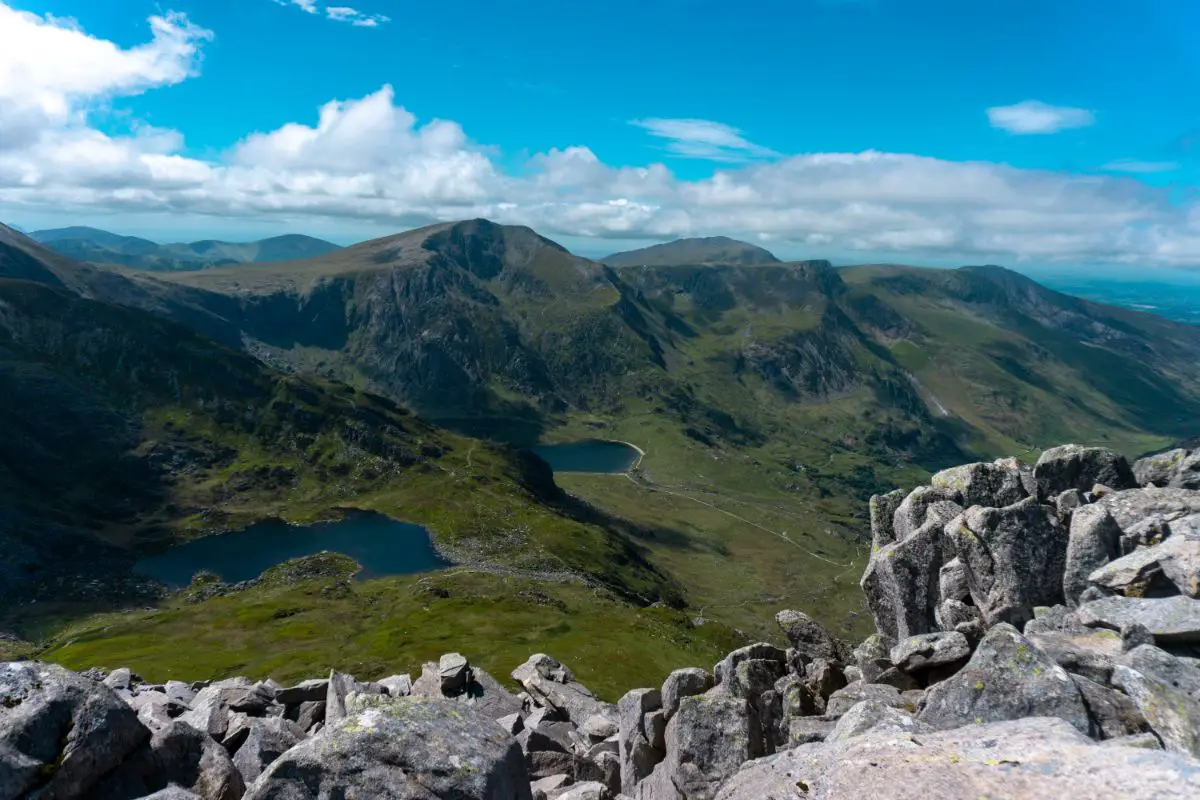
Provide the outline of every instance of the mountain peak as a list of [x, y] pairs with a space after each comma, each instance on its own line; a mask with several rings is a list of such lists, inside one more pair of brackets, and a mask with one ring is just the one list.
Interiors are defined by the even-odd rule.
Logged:
[[723, 236], [688, 238], [640, 249], [613, 254], [600, 260], [605, 264], [615, 267], [640, 266], [697, 266], [713, 264], [756, 265], [782, 263], [772, 253], [758, 246]]

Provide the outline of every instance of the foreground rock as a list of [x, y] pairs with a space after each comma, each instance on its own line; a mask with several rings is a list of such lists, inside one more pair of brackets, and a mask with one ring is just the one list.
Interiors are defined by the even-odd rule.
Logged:
[[1082, 696], [1066, 671], [1009, 625], [1001, 624], [991, 629], [967, 665], [959, 673], [929, 689], [919, 719], [934, 728], [943, 730], [978, 724], [1033, 717], [1058, 717], [1084, 733], [1089, 730], [1089, 720]]
[[1034, 477], [1042, 499], [1049, 499], [1071, 489], [1089, 493], [1098, 483], [1117, 491], [1138, 487], [1138, 483], [1132, 469], [1124, 457], [1106, 448], [1066, 445], [1045, 451], [1039, 459], [1034, 469]]
[[1053, 798], [1057, 800], [1094, 800], [1098, 798], [1149, 798], [1179, 800], [1200, 796], [1200, 771], [1196, 762], [1176, 755], [1130, 747], [1100, 747], [1062, 720], [1030, 718], [937, 733], [869, 733], [832, 744], [813, 744], [748, 764], [722, 788], [717, 800], [820, 798], [824, 800], [859, 800], [876, 797], [891, 800], [961, 800], [965, 798]]
[[386, 800], [424, 800], [431, 797], [470, 800], [521, 800], [532, 797], [523, 755], [515, 740], [484, 714], [466, 706], [448, 701], [413, 697], [358, 696], [346, 709], [346, 716], [318, 735], [292, 748], [271, 764], [247, 791], [245, 800], [297, 800], [344, 797], [368, 797]]
[[1063, 601], [1062, 586], [1067, 554], [1068, 534], [1049, 507], [1039, 505], [1031, 498], [1013, 505], [1000, 508], [973, 507], [946, 527], [945, 532], [965, 569], [971, 598], [988, 626], [1003, 622], [1020, 627], [1033, 618], [1034, 607], [1056, 605]]
[[139, 720], [136, 712], [110, 687], [92, 681], [56, 665], [30, 662], [0, 665], [0, 798], [19, 797], [36, 789], [39, 800], [86, 797], [102, 778], [150, 738], [150, 732]]
[[1078, 612], [1079, 619], [1085, 625], [1120, 631], [1124, 626], [1135, 623], [1145, 626], [1159, 643], [1191, 643], [1200, 642], [1200, 601], [1183, 596], [1158, 599], [1112, 597], [1101, 599], [1081, 606]]
[[1130, 697], [1168, 749], [1200, 758], [1200, 669], [1176, 658], [1155, 647], [1143, 645], [1130, 652], [1114, 670], [1113, 683]]
[[180, 721], [175, 721], [154, 733], [152, 739], [132, 754], [119, 766], [101, 779], [88, 796], [92, 800], [127, 800], [174, 788], [188, 791], [204, 800], [239, 800], [245, 791], [246, 781], [231, 759], [226, 749], [207, 735]]

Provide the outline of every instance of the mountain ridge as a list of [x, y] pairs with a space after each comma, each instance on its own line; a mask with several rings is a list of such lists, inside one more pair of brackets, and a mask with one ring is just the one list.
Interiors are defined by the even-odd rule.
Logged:
[[250, 242], [238, 243], [215, 240], [161, 244], [137, 237], [126, 236], [95, 228], [76, 226], [35, 231], [29, 234], [31, 238], [63, 255], [82, 261], [114, 264], [130, 268], [151, 271], [194, 270], [211, 268], [223, 265], [253, 263], [271, 263], [318, 256], [341, 248], [329, 242], [301, 234], [286, 234]]
[[780, 264], [780, 260], [767, 250], [752, 244], [722, 236], [696, 238], [687, 238], [630, 251], [614, 253], [600, 259], [602, 263], [615, 267], [642, 266], [694, 266], [720, 264]]

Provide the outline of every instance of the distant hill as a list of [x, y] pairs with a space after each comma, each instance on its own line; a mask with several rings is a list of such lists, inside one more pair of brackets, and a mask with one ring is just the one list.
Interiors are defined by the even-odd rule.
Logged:
[[189, 243], [161, 244], [137, 237], [125, 236], [94, 228], [78, 226], [32, 232], [30, 237], [63, 255], [82, 261], [113, 264], [149, 271], [186, 271], [241, 264], [278, 262], [321, 256], [342, 248], [329, 242], [304, 235], [290, 234], [247, 243], [235, 243], [212, 240], [206, 240]]
[[615, 267], [644, 266], [679, 266], [780, 264], [780, 260], [767, 250], [751, 244], [726, 237], [715, 237], [682, 239], [669, 243], [613, 254], [601, 259], [602, 263]]

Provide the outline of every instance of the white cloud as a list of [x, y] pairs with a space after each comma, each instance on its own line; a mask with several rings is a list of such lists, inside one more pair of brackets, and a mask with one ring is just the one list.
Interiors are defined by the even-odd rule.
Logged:
[[326, 17], [336, 21], [347, 22], [354, 26], [361, 27], [376, 27], [384, 23], [390, 22], [390, 18], [380, 14], [368, 14], [351, 7], [330, 6], [326, 8]]
[[1064, 130], [1091, 126], [1096, 122], [1092, 111], [1080, 108], [1054, 106], [1035, 100], [1027, 100], [1010, 106], [1001, 106], [989, 108], [986, 113], [992, 126], [1016, 135], [1042, 134], [1051, 134]]
[[[335, 21], [348, 23], [356, 27], [366, 27], [373, 28], [391, 21], [389, 17], [381, 14], [373, 14], [360, 11], [356, 8], [345, 6], [326, 6], [323, 10], [325, 18]], [[310, 14], [317, 15], [322, 15], [322, 8], [317, 0], [274, 0], [277, 4], [285, 6], [295, 6]]]
[[147, 43], [124, 49], [55, 19], [20, 13], [0, 5], [0, 217], [57, 214], [65, 225], [78, 216], [170, 214], [171, 224], [187, 218], [274, 222], [300, 232], [318, 227], [392, 231], [436, 220], [482, 217], [531, 226], [551, 236], [640, 240], [723, 233], [801, 252], [891, 254], [898, 260], [937, 258], [1000, 262], [1016, 260], [1200, 265], [1200, 207], [1129, 177], [1025, 170], [987, 162], [960, 162], [885, 152], [814, 153], [772, 158], [733, 128], [696, 120], [642, 120], [643, 126], [693, 155], [698, 152], [743, 153], [743, 160], [699, 180], [683, 180], [662, 164], [623, 166], [606, 164], [586, 145], [557, 148], [535, 155], [515, 173], [499, 166], [504, 155], [475, 143], [455, 121], [423, 121], [399, 104], [390, 85], [364, 97], [330, 101], [303, 120], [247, 135], [225, 154], [205, 159], [185, 157], [181, 132], [140, 125], [121, 137], [101, 131], [96, 123], [122, 97], [173, 85], [195, 73], [207, 33], [178, 14], [152, 18]]
[[643, 128], [653, 136], [667, 140], [666, 150], [676, 156], [731, 163], [774, 157], [780, 155], [769, 149], [745, 140], [740, 130], [718, 122], [699, 119], [679, 119], [649, 118], [632, 120], [630, 124]]
[[0, 151], [31, 143], [46, 126], [73, 126], [81, 124], [86, 110], [115, 96], [129, 96], [157, 87], [175, 84], [194, 74], [199, 64], [200, 45], [213, 34], [192, 24], [184, 14], [170, 13], [149, 18], [153, 41], [125, 51], [108, 41], [86, 35], [73, 21], [39, 16], [0, 4]]
[[318, 10], [316, 0], [274, 0], [280, 5], [293, 5], [310, 14], [317, 14]]
[[1119, 159], [1108, 163], [1102, 167], [1105, 171], [1135, 174], [1149, 174], [1176, 171], [1180, 166], [1177, 162], [1157, 161], [1145, 161], [1133, 159]]

